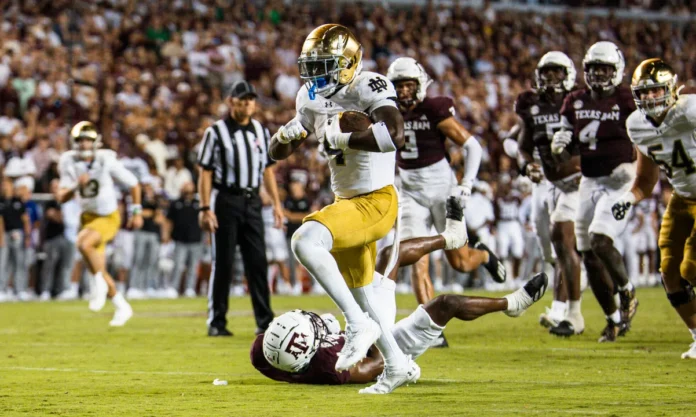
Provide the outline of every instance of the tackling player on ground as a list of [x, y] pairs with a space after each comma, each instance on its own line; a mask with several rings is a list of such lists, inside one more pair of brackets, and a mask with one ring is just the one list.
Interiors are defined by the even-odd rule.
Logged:
[[[454, 102], [449, 96], [426, 97], [426, 90], [431, 81], [421, 65], [413, 58], [403, 57], [395, 60], [388, 69], [387, 78], [393, 83], [396, 90], [398, 107], [404, 119], [405, 146], [397, 151], [397, 163], [402, 184], [401, 202], [403, 213], [402, 240], [430, 235], [433, 225], [438, 234], [445, 230], [445, 204], [449, 195], [458, 195], [465, 207], [481, 162], [482, 149], [477, 139], [468, 132], [454, 117]], [[482, 242], [477, 250], [466, 246], [445, 251], [449, 263], [456, 270], [462, 272], [474, 271], [483, 263], [497, 282], [505, 282], [506, 274], [504, 266]], [[428, 272], [428, 257], [425, 257], [413, 266], [412, 285], [418, 301], [422, 305], [433, 298], [433, 287]], [[447, 138], [463, 148], [465, 173], [459, 185], [446, 157], [445, 142]]]
[[[518, 137], [519, 155], [523, 160], [522, 172], [537, 184], [533, 209], [533, 221], [543, 249], [545, 261], [554, 265], [553, 251], [558, 260], [554, 290], [554, 300], [551, 310], [540, 318], [540, 322], [551, 328], [550, 333], [565, 335], [581, 334], [584, 330], [584, 320], [580, 310], [581, 301], [580, 280], [580, 260], [575, 248], [574, 220], [578, 205], [578, 186], [580, 178], [580, 158], [575, 151], [570, 160], [558, 163], [551, 150], [552, 134], [561, 128], [561, 107], [565, 98], [574, 88], [576, 75], [575, 65], [567, 55], [559, 51], [552, 51], [545, 54], [540, 60], [535, 71], [536, 89], [522, 93], [517, 99], [515, 110], [519, 117], [519, 132]], [[534, 157], [535, 151], [539, 154], [538, 163]], [[553, 250], [548, 246], [547, 239], [553, 246]]]
[[[364, 357], [375, 341], [386, 361], [384, 373], [376, 384], [359, 392], [369, 394], [388, 393], [400, 385], [416, 381], [420, 374], [419, 366], [402, 352], [393, 337], [390, 323], [384, 320], [383, 307], [385, 301], [375, 295], [372, 283], [375, 268], [376, 242], [388, 234], [397, 219], [398, 197], [394, 184], [395, 151], [403, 145], [403, 119], [395, 104], [396, 94], [391, 84], [384, 76], [362, 70], [362, 47], [350, 31], [342, 25], [330, 24], [318, 27], [307, 36], [298, 60], [301, 77], [305, 83], [298, 93], [296, 103], [297, 116], [275, 133], [269, 154], [275, 159], [285, 159], [311, 135], [320, 141], [323, 154], [329, 159], [332, 189], [336, 197], [335, 202], [305, 218], [302, 226], [294, 233], [291, 246], [296, 258], [322, 286], [342, 311], [346, 319], [346, 337], [335, 366], [338, 371], [349, 369]], [[340, 130], [341, 114], [348, 110], [368, 113], [373, 124], [363, 131], [345, 133]], [[465, 236], [450, 237], [449, 246]]]
[[[253, 343], [250, 355], [253, 366], [268, 378], [283, 382], [311, 384], [324, 384], [369, 383], [381, 374], [384, 364], [380, 354], [373, 350], [369, 356], [356, 366], [344, 371], [336, 371], [335, 364], [338, 359], [338, 354], [345, 342], [345, 336], [339, 333], [340, 326], [331, 314], [320, 315], [295, 309], [276, 318], [263, 335], [259, 335]], [[420, 356], [439, 338], [447, 323], [454, 318], [466, 321], [474, 320], [483, 315], [501, 311], [512, 317], [517, 317], [544, 295], [548, 282], [546, 275], [541, 273], [529, 281], [524, 287], [502, 298], [471, 297], [458, 295], [441, 295], [420, 306], [410, 315], [394, 325], [392, 332], [401, 349], [414, 357]], [[446, 247], [448, 238], [437, 236], [418, 238], [400, 242], [397, 266], [411, 265], [429, 253]], [[396, 311], [393, 294], [397, 272], [395, 267], [387, 279], [384, 275], [393, 247], [387, 247], [380, 252], [374, 281], [375, 291], [387, 295], [387, 288], [391, 289], [391, 297], [385, 296], [385, 301], [390, 300], [383, 310], [389, 316], [385, 319], [394, 322]], [[446, 234], [457, 234], [464, 233], [463, 210], [455, 197], [451, 197], [447, 202]]]
[[101, 137], [93, 123], [84, 121], [75, 125], [70, 132], [70, 138], [73, 150], [62, 153], [59, 163], [60, 181], [57, 200], [62, 204], [78, 196], [81, 207], [80, 229], [76, 244], [89, 270], [91, 281], [91, 292], [89, 308], [96, 312], [103, 308], [107, 296], [111, 298], [116, 310], [110, 326], [123, 326], [131, 317], [133, 313], [131, 307], [121, 293], [117, 292], [113, 279], [106, 270], [105, 253], [106, 244], [114, 238], [119, 230], [121, 222], [118, 206], [117, 190], [114, 183], [115, 179], [130, 190], [132, 200], [130, 224], [135, 229], [139, 229], [142, 225], [140, 200], [141, 196], [140, 187], [136, 177], [121, 164], [114, 151], [98, 149], [101, 145]]
[[[623, 258], [613, 242], [626, 230], [627, 219], [618, 222], [613, 219], [611, 206], [617, 198], [629, 190], [635, 176], [635, 155], [633, 146], [626, 132], [625, 121], [635, 108], [629, 89], [621, 85], [625, 64], [623, 55], [614, 43], [602, 41], [591, 46], [584, 57], [583, 66], [587, 88], [570, 93], [564, 100], [561, 112], [561, 127], [568, 130], [559, 130], [554, 135], [550, 149], [563, 161], [568, 160], [575, 149], [579, 148], [582, 177], [579, 189], [579, 207], [575, 221], [576, 248], [581, 252], [591, 287], [607, 318], [607, 324], [600, 337], [599, 342], [612, 342], [629, 330], [630, 324], [638, 305], [634, 289], [629, 280]], [[617, 291], [620, 298], [620, 311], [617, 307], [614, 295]]]
[[634, 71], [631, 87], [638, 110], [632, 113], [626, 123], [629, 135], [639, 151], [636, 178], [631, 188], [612, 207], [613, 216], [618, 220], [623, 220], [631, 206], [644, 199], [650, 197], [657, 181], [660, 167], [666, 172], [673, 189], [662, 223], [659, 234], [662, 280], [668, 299], [688, 328], [694, 340], [688, 351], [682, 354], [683, 359], [696, 359], [696, 295], [693, 288], [696, 284], [696, 248], [693, 243], [696, 232], [696, 147], [693, 134], [696, 129], [696, 95], [680, 95], [677, 86], [677, 77], [672, 68], [661, 59], [655, 58], [643, 61]]

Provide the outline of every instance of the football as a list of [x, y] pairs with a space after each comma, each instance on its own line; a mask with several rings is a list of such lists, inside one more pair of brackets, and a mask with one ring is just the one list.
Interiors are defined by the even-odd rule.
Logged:
[[371, 120], [367, 114], [359, 111], [346, 111], [341, 114], [339, 120], [339, 124], [341, 132], [348, 133], [363, 131], [368, 129], [372, 123]]

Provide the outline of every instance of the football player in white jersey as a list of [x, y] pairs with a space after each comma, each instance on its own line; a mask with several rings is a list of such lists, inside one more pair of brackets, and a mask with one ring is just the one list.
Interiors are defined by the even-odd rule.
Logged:
[[113, 279], [107, 272], [104, 253], [106, 244], [114, 238], [121, 225], [116, 189], [114, 179], [129, 189], [132, 197], [131, 217], [130, 221], [136, 230], [142, 226], [140, 199], [140, 187], [136, 177], [118, 161], [114, 152], [110, 150], [101, 150], [101, 137], [93, 123], [83, 121], [73, 127], [70, 134], [73, 150], [62, 153], [59, 163], [60, 181], [58, 195], [58, 200], [62, 204], [78, 196], [81, 208], [80, 229], [76, 244], [91, 274], [91, 295], [88, 307], [95, 312], [102, 309], [108, 295], [112, 300], [116, 310], [110, 326], [123, 326], [131, 317], [133, 313], [131, 307], [121, 293], [117, 292]]
[[630, 191], [626, 192], [612, 207], [612, 213], [617, 220], [623, 220], [631, 206], [644, 199], [650, 197], [657, 181], [660, 167], [665, 171], [673, 187], [673, 191], [660, 228], [659, 245], [661, 260], [662, 281], [669, 300], [688, 328], [694, 340], [688, 351], [682, 354], [683, 359], [696, 359], [696, 295], [693, 288], [696, 283], [696, 248], [694, 244], [696, 213], [696, 146], [693, 133], [696, 129], [696, 95], [679, 95], [677, 87], [677, 77], [672, 68], [661, 59], [654, 58], [643, 61], [634, 71], [631, 87], [638, 110], [634, 111], [625, 122], [630, 138], [639, 150], [637, 176]]
[[[304, 85], [298, 93], [296, 103], [297, 115], [273, 136], [270, 153], [274, 159], [286, 159], [308, 136], [313, 135], [320, 141], [322, 151], [329, 161], [332, 189], [336, 197], [335, 202], [308, 216], [292, 238], [292, 250], [298, 260], [322, 286], [342, 311], [346, 319], [346, 342], [336, 363], [336, 370], [348, 369], [365, 357], [370, 346], [375, 341], [385, 359], [385, 372], [376, 384], [359, 392], [371, 394], [389, 393], [398, 386], [418, 380], [420, 368], [401, 351], [391, 332], [390, 324], [382, 309], [383, 303], [374, 296], [372, 283], [376, 257], [376, 242], [388, 234], [397, 219], [398, 197], [394, 184], [395, 153], [404, 143], [404, 121], [395, 103], [396, 93], [391, 83], [382, 75], [362, 70], [362, 47], [350, 31], [341, 25], [329, 24], [316, 28], [306, 38], [298, 62]], [[361, 111], [369, 114], [373, 124], [364, 131], [349, 133], [340, 132], [341, 113], [348, 110]], [[452, 246], [465, 236], [448, 236], [447, 244]]]

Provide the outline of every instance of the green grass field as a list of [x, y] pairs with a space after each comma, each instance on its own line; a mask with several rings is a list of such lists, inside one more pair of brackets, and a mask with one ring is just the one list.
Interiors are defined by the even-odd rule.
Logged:
[[[255, 328], [248, 299], [231, 299], [230, 328], [236, 335], [231, 338], [210, 338], [205, 335], [205, 299], [133, 302], [136, 315], [123, 329], [107, 327], [113, 310], [109, 304], [101, 314], [90, 313], [85, 302], [13, 304], [0, 304], [0, 416], [365, 416], [537, 415], [662, 416], [696, 416], [696, 361], [680, 360], [680, 354], [688, 348], [690, 336], [668, 303], [661, 289], [641, 289], [638, 293], [641, 304], [632, 332], [615, 344], [599, 345], [596, 340], [605, 323], [591, 293], [586, 293], [584, 311], [587, 327], [584, 335], [571, 340], [555, 339], [536, 323], [539, 314], [550, 302], [550, 295], [517, 320], [499, 313], [471, 322], [451, 322], [446, 332], [452, 348], [431, 350], [417, 360], [422, 369], [421, 381], [387, 396], [358, 396], [358, 386], [325, 387], [292, 385], [265, 380], [249, 363], [249, 350]], [[272, 303], [277, 314], [296, 307], [322, 312], [338, 312], [327, 297], [275, 298]], [[398, 305], [404, 315], [417, 305], [411, 296], [399, 296]], [[214, 378], [228, 380], [228, 386], [213, 386]]]

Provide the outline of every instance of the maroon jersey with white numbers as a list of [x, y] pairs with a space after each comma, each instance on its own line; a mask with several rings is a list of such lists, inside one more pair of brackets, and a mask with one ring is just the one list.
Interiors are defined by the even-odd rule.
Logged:
[[266, 359], [263, 353], [263, 334], [257, 336], [252, 346], [250, 354], [252, 365], [261, 373], [265, 376], [276, 381], [292, 383], [330, 385], [338, 385], [348, 383], [350, 376], [350, 371], [336, 371], [335, 367], [338, 357], [338, 353], [342, 350], [344, 343], [344, 339], [343, 335], [332, 334], [322, 341], [320, 346], [311, 360], [307, 368], [303, 372], [293, 373], [280, 370], [272, 366]]
[[636, 108], [630, 89], [624, 86], [619, 86], [613, 95], [593, 100], [590, 89], [583, 89], [571, 93], [565, 98], [561, 111], [563, 122], [573, 130], [573, 141], [569, 147], [579, 147], [581, 158], [581, 170], [584, 177], [597, 177], [608, 176], [620, 164], [634, 161], [636, 158], [633, 145], [628, 136], [625, 124], [628, 117]]
[[438, 96], [440, 97], [427, 97], [417, 104], [415, 108], [407, 112], [403, 113], [404, 125], [405, 146], [397, 152], [397, 163], [400, 169], [415, 169], [429, 166], [445, 158], [446, 153], [444, 144], [446, 137], [437, 129], [437, 125], [442, 121], [454, 115], [454, 103], [450, 97]]
[[535, 147], [538, 151], [540, 160], [545, 172], [552, 172], [555, 168], [557, 164], [551, 150], [551, 143], [554, 133], [562, 128], [560, 112], [563, 101], [554, 102], [550, 101], [543, 95], [533, 91], [526, 91], [519, 95], [515, 104], [515, 111], [520, 117], [524, 123], [526, 129], [531, 137]]

